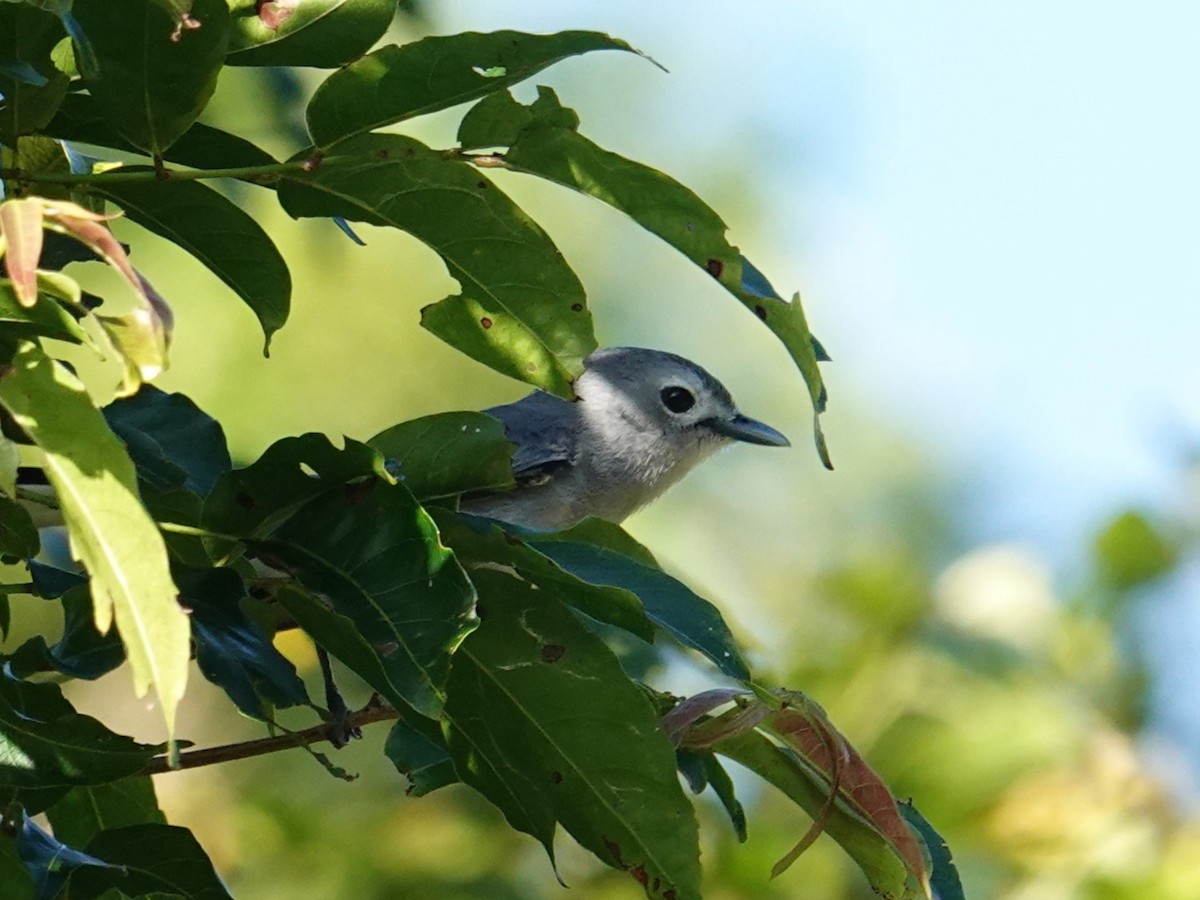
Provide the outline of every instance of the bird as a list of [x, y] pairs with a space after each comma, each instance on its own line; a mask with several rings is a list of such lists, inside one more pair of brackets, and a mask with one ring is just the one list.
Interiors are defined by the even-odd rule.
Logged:
[[516, 486], [510, 490], [468, 493], [460, 499], [460, 510], [538, 532], [564, 531], [590, 516], [618, 523], [660, 495], [713, 453], [736, 442], [782, 447], [791, 446], [787, 438], [773, 427], [740, 413], [727, 389], [705, 369], [680, 355], [658, 350], [633, 347], [612, 347], [594, 351], [583, 361], [583, 373], [574, 381], [574, 402], [538, 390], [515, 402], [483, 410], [503, 424], [506, 437], [515, 447], [511, 460]]

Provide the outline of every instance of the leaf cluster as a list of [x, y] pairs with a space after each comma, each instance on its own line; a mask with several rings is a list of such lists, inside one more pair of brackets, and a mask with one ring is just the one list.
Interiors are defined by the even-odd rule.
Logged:
[[[579, 132], [579, 117], [545, 87], [523, 105], [508, 90], [567, 57], [605, 50], [638, 53], [603, 33], [463, 33], [372, 50], [396, 15], [396, 0], [6, 0], [0, 4], [0, 146], [6, 200], [0, 206], [0, 553], [28, 570], [28, 582], [9, 586], [0, 609], [7, 630], [7, 592], [61, 604], [62, 637], [34, 637], [5, 657], [0, 671], [0, 785], [6, 804], [0, 883], [6, 896], [228, 896], [205, 854], [186, 830], [165, 824], [149, 775], [229, 757], [200, 749], [181, 754], [173, 725], [192, 657], [204, 677], [227, 693], [234, 708], [277, 732], [270, 749], [330, 739], [337, 745], [382, 718], [394, 722], [383, 750], [419, 795], [462, 782], [496, 805], [513, 828], [539, 840], [552, 859], [560, 826], [604, 863], [630, 873], [650, 897], [700, 896], [697, 822], [679, 774], [695, 794], [711, 787], [743, 840], [748, 831], [732, 781], [720, 758], [736, 760], [779, 788], [814, 818], [813, 829], [777, 867], [778, 874], [823, 830], [839, 841], [883, 897], [958, 895], [954, 871], [925, 843], [933, 832], [912, 808], [898, 802], [813, 701], [794, 691], [767, 690], [755, 680], [718, 608], [659, 567], [650, 552], [614, 524], [590, 521], [564, 534], [532, 534], [458, 512], [457, 498], [512, 485], [511, 447], [497, 421], [478, 413], [445, 413], [399, 424], [366, 441], [283, 436], [250, 466], [234, 467], [220, 424], [183, 396], [149, 384], [167, 365], [173, 324], [170, 304], [133, 265], [106, 223], [121, 214], [208, 266], [256, 316], [266, 343], [288, 320], [292, 288], [287, 265], [265, 228], [239, 207], [227, 186], [239, 182], [272, 193], [291, 216], [366, 223], [407, 232], [432, 248], [459, 291], [421, 310], [421, 324], [452, 347], [509, 376], [569, 398], [584, 359], [597, 346], [583, 285], [546, 232], [487, 176], [490, 169], [510, 170], [574, 189], [623, 211], [709, 274], [784, 344], [804, 377], [821, 458], [829, 465], [817, 418], [827, 399], [817, 364], [825, 352], [810, 333], [798, 296], [786, 301], [727, 238], [719, 215], [670, 176], [594, 144]], [[199, 121], [225, 66], [332, 67], [305, 107], [309, 142], [281, 161], [224, 128]], [[61, 695], [65, 679], [96, 679], [128, 660], [139, 695], [153, 687], [165, 715], [167, 743], [142, 745], [79, 712]], [[377, 696], [361, 711], [348, 711], [328, 672], [323, 708], [272, 641], [280, 631], [298, 629]], [[639, 656], [671, 643], [704, 663], [721, 687], [688, 699], [660, 693], [637, 675]], [[123, 378], [112, 404], [101, 407], [61, 357], [60, 342], [89, 346], [122, 364]], [[385, 130], [404, 121], [471, 102], [462, 118], [458, 146], [437, 149]], [[31, 504], [61, 513], [78, 565], [42, 559]], [[114, 268], [127, 288], [122, 299], [87, 295], [64, 267], [100, 262]], [[310, 709], [318, 724], [298, 733], [277, 722], [277, 711]], [[53, 833], [28, 817], [43, 811]]]

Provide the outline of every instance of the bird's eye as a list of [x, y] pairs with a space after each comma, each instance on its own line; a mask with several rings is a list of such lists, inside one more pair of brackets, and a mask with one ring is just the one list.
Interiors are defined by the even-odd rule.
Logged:
[[677, 386], [669, 386], [662, 389], [660, 396], [663, 403], [671, 412], [681, 414], [691, 409], [695, 403], [695, 396], [685, 388]]

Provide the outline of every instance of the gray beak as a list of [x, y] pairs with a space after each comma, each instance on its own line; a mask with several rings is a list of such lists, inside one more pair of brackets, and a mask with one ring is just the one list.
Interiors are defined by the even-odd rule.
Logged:
[[735, 440], [759, 445], [789, 447], [791, 443], [783, 434], [762, 422], [737, 413], [730, 419], [709, 419], [706, 424], [714, 431]]

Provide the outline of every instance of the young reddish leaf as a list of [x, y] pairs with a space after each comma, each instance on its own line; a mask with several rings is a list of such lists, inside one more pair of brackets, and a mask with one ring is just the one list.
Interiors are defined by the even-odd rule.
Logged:
[[0, 237], [3, 241], [3, 252], [6, 268], [18, 301], [24, 306], [32, 307], [37, 301], [37, 267], [41, 252], [43, 239], [42, 222], [42, 201], [38, 198], [8, 200], [0, 204]]
[[744, 704], [740, 704], [727, 712], [693, 726], [681, 736], [679, 746], [691, 749], [708, 749], [718, 742], [746, 734], [758, 727], [771, 713], [771, 707], [758, 700]]
[[[800, 692], [782, 692], [783, 708], [769, 713], [760, 727], [786, 743], [828, 784], [830, 797], [846, 804], [884, 837], [922, 885], [928, 886], [929, 873], [921, 845], [900, 813], [896, 800], [887, 786], [829, 721], [819, 706]], [[783, 871], [817, 835], [811, 833], [773, 869], [773, 876]], [[832, 807], [832, 801], [823, 812], [826, 817]], [[818, 815], [815, 824], [820, 824], [823, 817]]]
[[749, 692], [738, 688], [720, 688], [707, 691], [682, 700], [662, 717], [662, 724], [674, 746], [678, 747], [692, 725], [702, 717], [740, 697], [748, 696]]

